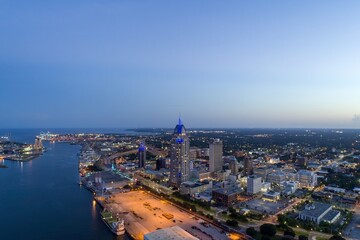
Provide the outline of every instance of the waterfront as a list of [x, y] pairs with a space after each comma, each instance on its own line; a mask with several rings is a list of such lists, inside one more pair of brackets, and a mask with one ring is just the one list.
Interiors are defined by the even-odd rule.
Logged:
[[[99, 207], [93, 202], [92, 195], [88, 190], [78, 185], [78, 160], [77, 155], [80, 150], [79, 146], [62, 143], [54, 143], [56, 144], [44, 143], [48, 151], [38, 158], [28, 162], [17, 162], [5, 161], [6, 169], [0, 169], [0, 220], [1, 238], [6, 240], [19, 239], [55, 239], [128, 239], [125, 237], [115, 237], [101, 220], [99, 213]], [[32, 142], [39, 130], [27, 130], [11, 130], [12, 138], [17, 141]], [[0, 135], [8, 133], [3, 129]]]

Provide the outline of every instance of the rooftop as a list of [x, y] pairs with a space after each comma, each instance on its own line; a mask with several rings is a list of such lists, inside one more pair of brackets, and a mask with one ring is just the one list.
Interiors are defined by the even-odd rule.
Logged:
[[340, 212], [336, 210], [331, 210], [326, 214], [325, 215], [322, 220], [325, 221], [331, 222]]
[[319, 217], [327, 210], [332, 207], [331, 206], [331, 205], [318, 202], [316, 202], [306, 205], [304, 210], [300, 212], [300, 214], [305, 215], [312, 217], [318, 218]]
[[212, 191], [218, 193], [222, 194], [229, 195], [237, 194], [241, 192], [240, 189], [236, 188], [227, 189], [223, 188], [220, 188]]
[[195, 237], [187, 232], [183, 229], [177, 226], [173, 226], [173, 227], [158, 230], [145, 235], [144, 234], [144, 239], [147, 240], [160, 240], [164, 239], [173, 240], [188, 240], [186, 239], [193, 240], [197, 240], [199, 239]]

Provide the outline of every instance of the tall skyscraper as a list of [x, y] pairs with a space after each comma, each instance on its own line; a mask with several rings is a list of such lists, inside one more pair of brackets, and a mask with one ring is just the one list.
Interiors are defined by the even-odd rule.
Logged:
[[253, 173], [253, 160], [249, 157], [245, 157], [244, 162], [244, 175], [247, 176], [252, 175]]
[[138, 165], [139, 168], [143, 168], [145, 167], [146, 157], [146, 147], [144, 143], [142, 142], [139, 147], [138, 152], [138, 156], [139, 160]]
[[221, 170], [222, 170], [224, 163], [222, 156], [223, 156], [223, 142], [218, 139], [217, 139], [210, 143], [209, 150], [209, 171], [211, 172], [215, 172]]
[[185, 127], [182, 123], [179, 117], [179, 121], [174, 130], [171, 148], [170, 176], [170, 184], [174, 186], [179, 187], [181, 183], [189, 180], [190, 172], [190, 161], [189, 157], [190, 153], [190, 144], [188, 136], [187, 136]]
[[239, 166], [237, 160], [235, 159], [236, 160], [231, 160], [229, 164], [229, 165], [231, 172], [232, 175], [237, 175], [238, 173]]
[[156, 160], [156, 170], [159, 170], [163, 168], [166, 168], [166, 159], [162, 158], [160, 158]]

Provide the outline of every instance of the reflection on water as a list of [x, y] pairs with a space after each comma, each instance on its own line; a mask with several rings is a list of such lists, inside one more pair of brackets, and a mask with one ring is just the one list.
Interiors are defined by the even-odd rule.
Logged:
[[[45, 153], [37, 159], [27, 162], [19, 162], [5, 161], [8, 168], [0, 169], [0, 209], [1, 235], [0, 239], [12, 240], [23, 239], [31, 240], [40, 239], [50, 239], [55, 240], [66, 239], [109, 240], [118, 239], [106, 226], [101, 220], [98, 206], [93, 200], [93, 195], [85, 188], [79, 187], [78, 180], [77, 153], [81, 150], [79, 146], [70, 145], [65, 143], [53, 145], [52, 149]], [[19, 231], [19, 223], [21, 226], [21, 231]]]
[[92, 215], [93, 219], [97, 217], [98, 214], [96, 206], [96, 202], [94, 199], [92, 202]]

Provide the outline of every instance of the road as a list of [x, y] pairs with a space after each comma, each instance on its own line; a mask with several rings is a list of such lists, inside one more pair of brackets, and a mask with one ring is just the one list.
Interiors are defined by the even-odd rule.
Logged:
[[360, 206], [357, 206], [355, 209], [355, 213], [353, 216], [352, 220], [347, 227], [344, 232], [344, 236], [348, 239], [359, 239], [360, 237]]

